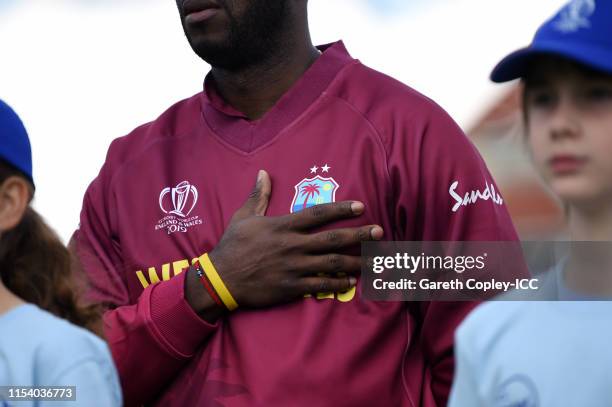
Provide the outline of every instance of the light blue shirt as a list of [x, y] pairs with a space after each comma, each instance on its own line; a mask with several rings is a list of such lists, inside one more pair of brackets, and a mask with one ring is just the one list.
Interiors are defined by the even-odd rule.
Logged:
[[119, 380], [107, 345], [93, 334], [30, 304], [26, 304], [15, 308], [0, 316], [0, 386], [76, 386], [76, 401], [52, 402], [14, 402], [0, 399], [0, 406], [33, 406], [110, 407], [121, 406], [122, 402]]
[[456, 372], [448, 407], [612, 407], [612, 302], [522, 301], [495, 301], [481, 305], [461, 324], [456, 334]]

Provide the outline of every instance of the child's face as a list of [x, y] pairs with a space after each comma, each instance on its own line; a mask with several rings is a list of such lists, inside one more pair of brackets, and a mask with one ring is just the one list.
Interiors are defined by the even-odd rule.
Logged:
[[528, 141], [536, 166], [553, 191], [566, 203], [580, 205], [595, 205], [603, 200], [612, 201], [612, 75], [604, 75], [587, 70], [563, 59], [546, 58], [540, 61], [530, 72], [526, 80], [525, 107], [527, 115]]

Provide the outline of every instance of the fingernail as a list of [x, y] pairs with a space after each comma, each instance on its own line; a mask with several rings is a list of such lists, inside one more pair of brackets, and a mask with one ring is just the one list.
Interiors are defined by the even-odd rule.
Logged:
[[259, 170], [258, 173], [257, 178], [257, 182], [261, 182], [263, 178], [264, 174], [264, 171], [263, 170]]
[[350, 286], [355, 286], [357, 281], [358, 280], [354, 277], [349, 277], [349, 282]]
[[352, 212], [355, 214], [359, 214], [363, 212], [364, 208], [364, 204], [356, 201], [357, 202], [352, 202], [351, 207]]
[[384, 233], [383, 229], [381, 227], [377, 226], [376, 226], [371, 229], [371, 237], [375, 240], [379, 240], [383, 237]]

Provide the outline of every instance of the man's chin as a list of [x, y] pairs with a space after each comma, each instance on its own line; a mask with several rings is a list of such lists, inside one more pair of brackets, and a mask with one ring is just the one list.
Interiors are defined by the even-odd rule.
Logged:
[[199, 35], [190, 39], [190, 45], [194, 52], [203, 60], [212, 65], [212, 62], [226, 59], [228, 54], [231, 53], [227, 40], [221, 36], [213, 35]]
[[204, 61], [213, 67], [229, 70], [233, 70], [239, 68], [242, 64], [236, 53], [225, 47], [221, 46], [217, 47], [208, 46], [206, 47], [202, 47], [194, 48], [195, 53]]

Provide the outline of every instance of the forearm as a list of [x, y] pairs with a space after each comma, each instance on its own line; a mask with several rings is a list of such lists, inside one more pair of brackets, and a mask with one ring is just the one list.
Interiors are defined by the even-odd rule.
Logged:
[[141, 295], [137, 303], [107, 311], [104, 316], [105, 334], [113, 355], [121, 379], [126, 405], [136, 405], [148, 402], [158, 392], [168, 385], [192, 358], [199, 348], [217, 327], [208, 323], [199, 316], [185, 299], [185, 288], [188, 275], [180, 275], [168, 281], [162, 282], [147, 288]]
[[198, 275], [193, 267], [190, 267], [185, 278], [185, 299], [192, 309], [197, 314], [205, 321], [213, 325], [224, 314], [225, 310], [216, 303], [208, 293]]

